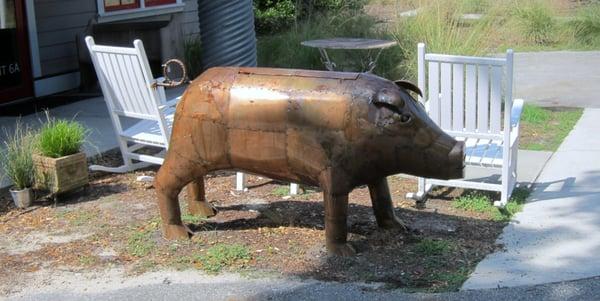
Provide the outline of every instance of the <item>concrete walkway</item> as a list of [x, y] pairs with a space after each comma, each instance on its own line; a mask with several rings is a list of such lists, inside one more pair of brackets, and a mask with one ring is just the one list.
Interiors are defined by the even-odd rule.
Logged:
[[515, 96], [542, 106], [561, 106], [591, 108], [600, 108], [600, 73], [598, 69], [600, 65], [600, 51], [583, 52], [561, 51], [550, 52], [515, 53], [514, 71], [515, 77]]
[[504, 230], [499, 242], [505, 246], [506, 251], [492, 254], [479, 263], [475, 271], [464, 285], [462, 289], [474, 289], [537, 284], [576, 279], [600, 275], [600, 140], [597, 135], [600, 131], [600, 109], [586, 109], [582, 117], [573, 130], [549, 161], [538, 179], [529, 201], [524, 208]]

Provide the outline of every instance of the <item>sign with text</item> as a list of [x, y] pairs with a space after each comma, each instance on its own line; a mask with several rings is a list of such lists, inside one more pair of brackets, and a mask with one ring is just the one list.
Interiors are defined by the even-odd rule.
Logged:
[[0, 47], [0, 90], [15, 87], [21, 85], [22, 81], [22, 72], [20, 64], [18, 47], [16, 33], [16, 28], [10, 28], [8, 29], [0, 29], [0, 41], [6, 41], [2, 47]]

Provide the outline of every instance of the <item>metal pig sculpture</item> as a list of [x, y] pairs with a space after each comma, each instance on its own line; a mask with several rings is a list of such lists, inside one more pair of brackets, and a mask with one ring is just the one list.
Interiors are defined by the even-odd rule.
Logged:
[[347, 242], [347, 226], [348, 194], [354, 187], [367, 184], [378, 226], [383, 228], [404, 227], [403, 223], [395, 216], [386, 177], [393, 174], [404, 173], [433, 178], [449, 179], [463, 177], [464, 145], [447, 135], [430, 120], [421, 106], [406, 90], [421, 91], [409, 82], [392, 82], [371, 74], [348, 73], [282, 69], [226, 67], [209, 69], [190, 84], [177, 107], [168, 153], [155, 181], [164, 234], [167, 239], [188, 238], [190, 231], [181, 223], [178, 193], [189, 183], [189, 209], [194, 214], [209, 216], [216, 214], [205, 198], [203, 177], [211, 171], [228, 169], [239, 170], [263, 175], [274, 179], [320, 186], [323, 192], [325, 215], [326, 246], [329, 252], [340, 255], [354, 254], [354, 250]]

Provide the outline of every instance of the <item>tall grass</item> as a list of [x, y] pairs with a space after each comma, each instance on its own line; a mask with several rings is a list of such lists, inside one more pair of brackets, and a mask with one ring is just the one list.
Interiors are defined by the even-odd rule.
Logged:
[[466, 13], [483, 13], [487, 11], [490, 7], [491, 3], [490, 4], [490, 0], [461, 0], [460, 3], [462, 11]]
[[47, 112], [47, 120], [43, 125], [37, 137], [37, 150], [43, 155], [48, 157], [57, 158], [73, 154], [79, 152], [88, 134], [88, 130], [83, 127], [80, 123], [70, 120], [55, 119], [50, 117]]
[[21, 190], [27, 188], [32, 187], [34, 182], [34, 166], [32, 156], [34, 149], [34, 136], [32, 131], [19, 122], [17, 122], [14, 132], [11, 134], [7, 133], [7, 137], [3, 144], [5, 149], [0, 152], [0, 167], [4, 172], [4, 176], [9, 178], [17, 189]]
[[573, 27], [575, 37], [578, 42], [586, 46], [593, 46], [600, 47], [600, 2], [592, 5], [584, 6], [580, 9], [575, 19], [570, 23]]
[[183, 45], [184, 55], [184, 59], [185, 63], [188, 73], [188, 77], [193, 80], [196, 77], [202, 72], [201, 54], [202, 52], [201, 46], [201, 42], [199, 37], [193, 37], [185, 40]]
[[[519, 50], [543, 50], [600, 48], [600, 4], [582, 6], [572, 21], [564, 17], [570, 10], [565, 10], [562, 1], [551, 0], [406, 0], [407, 6], [417, 8], [417, 15], [412, 17], [398, 17], [395, 21], [384, 25], [360, 10], [338, 10], [324, 14], [314, 13], [288, 30], [275, 35], [259, 37], [258, 46], [259, 65], [264, 66], [315, 69], [324, 69], [317, 49], [300, 46], [301, 42], [306, 40], [336, 37], [355, 37], [395, 39], [400, 46], [384, 50], [374, 72], [379, 75], [392, 79], [404, 78], [416, 80], [417, 43], [424, 42], [427, 46], [427, 51], [450, 54], [481, 56], [502, 52], [507, 48]], [[350, 66], [349, 62], [358, 61], [367, 54], [356, 51], [329, 51], [334, 62], [338, 63], [338, 70], [358, 70], [361, 66]], [[466, 20], [462, 18], [465, 13], [484, 13], [480, 20]], [[388, 3], [382, 0], [377, 0], [378, 3]]]
[[426, 43], [429, 52], [435, 52], [449, 54], [474, 55], [485, 55], [489, 50], [489, 37], [492, 33], [493, 28], [491, 20], [484, 19], [473, 24], [466, 24], [461, 20], [462, 12], [461, 5], [456, 5], [456, 1], [448, 0], [422, 0], [418, 2], [420, 7], [417, 16], [401, 19], [393, 35], [399, 44], [403, 60], [402, 64], [407, 78], [416, 79], [417, 43], [422, 42]]
[[531, 1], [521, 1], [515, 8], [515, 14], [518, 20], [519, 27], [527, 40], [539, 45], [544, 45], [557, 42], [558, 40], [558, 27], [556, 19], [557, 15], [551, 6], [550, 2], [546, 0], [533, 0]]

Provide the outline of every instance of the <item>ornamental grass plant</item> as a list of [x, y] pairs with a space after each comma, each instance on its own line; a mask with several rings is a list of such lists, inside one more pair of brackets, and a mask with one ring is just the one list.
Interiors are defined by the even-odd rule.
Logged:
[[0, 167], [3, 171], [3, 176], [11, 180], [17, 190], [21, 190], [32, 187], [34, 183], [35, 170], [32, 156], [34, 149], [34, 134], [30, 129], [18, 121], [15, 128], [14, 132], [10, 133], [5, 129], [6, 137], [3, 146], [4, 150], [0, 152]]
[[73, 120], [55, 119], [50, 117], [48, 113], [46, 113], [46, 122], [44, 123], [37, 136], [37, 149], [40, 154], [47, 157], [58, 158], [80, 152], [83, 144], [88, 134], [88, 130], [79, 123]]

